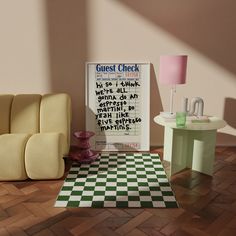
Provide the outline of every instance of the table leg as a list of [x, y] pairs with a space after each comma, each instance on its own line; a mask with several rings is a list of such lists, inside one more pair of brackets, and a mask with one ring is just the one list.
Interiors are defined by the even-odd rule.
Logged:
[[174, 174], [186, 168], [191, 168], [196, 171], [209, 175], [212, 175], [215, 155], [216, 130], [206, 130], [202, 131], [192, 130], [176, 129], [165, 127], [164, 146], [164, 154], [163, 159], [170, 162], [170, 173], [167, 173], [169, 177]]
[[188, 159], [192, 157], [188, 155], [188, 133], [186, 130], [169, 128], [170, 127], [165, 127], [164, 144], [164, 152], [163, 159], [170, 162], [170, 173], [166, 173], [169, 177], [174, 174], [186, 168], [186, 167], [190, 167], [191, 160]]
[[216, 130], [205, 130], [203, 131], [189, 131], [189, 137], [192, 142], [193, 149], [192, 156], [192, 170], [194, 170], [212, 176], [213, 172], [213, 168], [215, 157], [215, 152], [216, 134]]

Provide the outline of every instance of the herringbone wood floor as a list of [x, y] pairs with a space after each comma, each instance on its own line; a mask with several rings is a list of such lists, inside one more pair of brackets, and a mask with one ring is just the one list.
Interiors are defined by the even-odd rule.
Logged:
[[[76, 209], [54, 208], [53, 205], [57, 195], [63, 183], [63, 180], [49, 181], [0, 182], [0, 235], [26, 236], [27, 235], [48, 236], [55, 235], [64, 236], [71, 235], [102, 236], [118, 236], [123, 235], [134, 236], [157, 235], [194, 235], [201, 236], [212, 235], [227, 236], [236, 235], [236, 147], [232, 148], [216, 148], [216, 158], [213, 178], [193, 171], [187, 170], [177, 175], [172, 178], [172, 185], [178, 201], [180, 205], [180, 209], [82, 209]], [[162, 149], [156, 149], [156, 151], [162, 154]], [[67, 171], [69, 167], [69, 163], [67, 163]]]

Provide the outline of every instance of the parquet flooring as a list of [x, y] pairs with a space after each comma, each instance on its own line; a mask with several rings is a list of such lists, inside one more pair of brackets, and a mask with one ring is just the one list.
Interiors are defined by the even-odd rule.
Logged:
[[[192, 235], [201, 236], [211, 235], [228, 236], [236, 236], [236, 147], [221, 148], [216, 148], [216, 158], [214, 168], [214, 177], [210, 177], [193, 171], [187, 170], [176, 175], [172, 179], [171, 183], [177, 199], [180, 205], [180, 209], [114, 209], [110, 208], [96, 209], [81, 208], [79, 209], [73, 208], [69, 209], [53, 207], [56, 197], [63, 183], [63, 179], [52, 181], [34, 181], [10, 182], [0, 182], [0, 236], [26, 236], [30, 235], [39, 236], [67, 236], [71, 235], [94, 236], [119, 236], [123, 235], [132, 236], [155, 236], [171, 235], [178, 236]], [[152, 151], [162, 154], [162, 149], [156, 149]], [[67, 162], [67, 172], [69, 168], [70, 162]]]

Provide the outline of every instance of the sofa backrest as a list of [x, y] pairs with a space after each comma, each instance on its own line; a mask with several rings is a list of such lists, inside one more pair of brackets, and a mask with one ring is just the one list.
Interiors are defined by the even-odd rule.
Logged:
[[39, 117], [40, 109], [41, 95], [35, 94], [22, 94], [20, 95], [16, 95], [13, 99], [11, 111], [11, 124], [10, 133], [27, 133], [32, 134], [39, 133]]
[[27, 133], [31, 134], [38, 133], [56, 132], [64, 134], [66, 141], [66, 147], [67, 151], [69, 150], [70, 142], [71, 109], [71, 102], [70, 97], [66, 94], [61, 93], [57, 94], [48, 94], [44, 95], [34, 94], [8, 95], [0, 95], [0, 134], [9, 133]]
[[10, 133], [10, 121], [11, 107], [14, 95], [0, 95], [0, 134]]

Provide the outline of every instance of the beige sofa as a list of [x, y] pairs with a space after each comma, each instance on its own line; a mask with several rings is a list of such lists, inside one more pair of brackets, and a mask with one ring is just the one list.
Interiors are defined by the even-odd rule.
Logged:
[[71, 107], [70, 97], [66, 94], [49, 94], [45, 95], [31, 94], [24, 94], [20, 95], [0, 95], [0, 181], [13, 180], [24, 180], [28, 178], [35, 179], [57, 179], [63, 176], [64, 172], [64, 163], [63, 156], [69, 153], [70, 139]]

